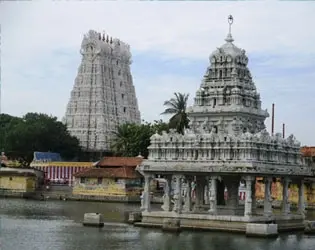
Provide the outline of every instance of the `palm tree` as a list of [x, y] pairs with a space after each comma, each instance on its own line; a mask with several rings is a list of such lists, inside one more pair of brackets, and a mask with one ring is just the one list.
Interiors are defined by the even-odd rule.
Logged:
[[167, 107], [162, 114], [170, 114], [174, 115], [170, 118], [169, 123], [169, 127], [177, 130], [178, 133], [184, 134], [184, 129], [189, 127], [188, 124], [189, 124], [189, 120], [186, 111], [189, 94], [184, 94], [177, 92], [179, 93], [174, 93], [175, 97], [176, 98], [172, 98], [169, 100], [164, 102], [164, 106], [168, 106]]
[[134, 134], [132, 134], [133, 129], [133, 124], [127, 123], [119, 126], [118, 125], [117, 131], [113, 131], [114, 136], [113, 140], [111, 144], [111, 148], [116, 154], [124, 156], [132, 156], [130, 150], [132, 147], [133, 140]]

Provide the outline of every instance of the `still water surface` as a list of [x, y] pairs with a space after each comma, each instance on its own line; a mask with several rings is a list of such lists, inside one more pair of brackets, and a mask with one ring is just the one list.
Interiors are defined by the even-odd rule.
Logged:
[[[308, 236], [301, 234], [287, 234], [281, 235], [276, 239], [266, 239], [246, 238], [244, 235], [207, 232], [183, 232], [179, 234], [164, 233], [159, 230], [153, 229], [137, 228], [123, 223], [125, 211], [137, 210], [138, 205], [107, 203], [72, 202], [68, 201], [36, 201], [13, 199], [0, 199], [0, 228], [1, 250], [89, 250], [145, 250], [143, 249], [154, 250], [247, 250], [251, 249], [258, 250], [315, 250], [315, 236]], [[85, 212], [99, 212], [104, 214], [107, 222], [103, 229], [83, 227], [81, 224]]]

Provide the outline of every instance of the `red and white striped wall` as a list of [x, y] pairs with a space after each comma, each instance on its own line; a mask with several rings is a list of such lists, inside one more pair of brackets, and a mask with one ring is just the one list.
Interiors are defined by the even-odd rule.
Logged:
[[73, 181], [74, 177], [73, 175], [84, 170], [89, 169], [89, 167], [84, 167], [64, 166], [36, 166], [35, 168], [37, 169], [45, 172], [45, 179], [51, 181], [57, 180], [61, 180], [66, 181], [71, 184]]

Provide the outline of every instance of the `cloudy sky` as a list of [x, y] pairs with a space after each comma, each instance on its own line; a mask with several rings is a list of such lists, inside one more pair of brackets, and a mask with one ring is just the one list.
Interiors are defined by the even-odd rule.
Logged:
[[[120, 1], [116, 2], [92, 1], [83, 2], [71, 1], [36, 1], [28, 2], [0, 2], [2, 112], [20, 116], [28, 112], [42, 112], [51, 114], [62, 118], [64, 114], [80, 61], [79, 49], [84, 33], [91, 29], [108, 33], [130, 44], [133, 56], [132, 72], [142, 118], [148, 121], [163, 118], [159, 115], [163, 110], [163, 102], [171, 97], [175, 91], [190, 93], [190, 104], [209, 63], [208, 58], [212, 51], [223, 44], [228, 31], [227, 16], [231, 13], [234, 17], [232, 32], [236, 45], [245, 49], [250, 61], [249, 66], [257, 87], [261, 94], [263, 107], [271, 111], [272, 102], [276, 103], [276, 130], [281, 132], [282, 122], [286, 123], [287, 135], [293, 132], [303, 145], [315, 145], [315, 34], [314, 30], [315, 16], [315, 2], [278, 2], [274, 1], [224, 2], [152, 2]], [[265, 123], [270, 131], [270, 118]]]

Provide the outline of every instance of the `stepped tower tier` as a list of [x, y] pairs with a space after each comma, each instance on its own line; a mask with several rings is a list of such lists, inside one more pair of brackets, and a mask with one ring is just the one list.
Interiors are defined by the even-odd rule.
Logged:
[[78, 138], [82, 147], [87, 151], [108, 151], [114, 133], [117, 129], [117, 126], [124, 123], [140, 123], [140, 115], [134, 86], [130, 69], [131, 57], [130, 46], [119, 39], [110, 37], [104, 33], [103, 34], [90, 30], [83, 38], [80, 51], [82, 55], [82, 59], [70, 98], [66, 111], [65, 120], [70, 133]]
[[191, 122], [191, 127], [195, 130], [201, 126], [203, 130], [220, 129], [224, 132], [231, 134], [238, 135], [245, 132], [257, 133], [265, 128], [264, 121], [269, 115], [267, 110], [261, 110], [261, 104], [260, 95], [257, 91], [250, 72], [247, 66], [248, 60], [245, 50], [238, 47], [233, 43], [234, 40], [231, 34], [231, 27], [233, 20], [231, 17], [229, 20], [229, 32], [225, 40], [225, 44], [215, 50], [209, 57], [210, 65], [207, 69], [200, 87], [197, 91], [193, 106], [187, 109]]

